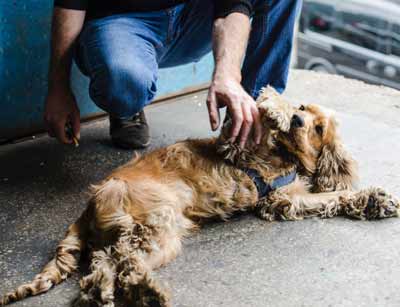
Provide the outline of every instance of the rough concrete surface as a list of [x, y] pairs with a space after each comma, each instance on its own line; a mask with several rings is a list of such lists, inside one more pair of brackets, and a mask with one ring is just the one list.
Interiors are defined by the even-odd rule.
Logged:
[[[372, 222], [362, 222], [339, 218], [327, 220], [313, 219], [296, 222], [281, 222], [267, 223], [249, 215], [243, 215], [228, 223], [212, 223], [185, 241], [183, 254], [174, 262], [160, 271], [160, 276], [168, 285], [174, 295], [174, 306], [184, 307], [228, 306], [400, 306], [400, 220], [394, 219]], [[76, 219], [84, 208], [88, 186], [100, 180], [112, 169], [130, 159], [132, 152], [113, 148], [108, 139], [108, 125], [106, 119], [83, 125], [81, 146], [77, 149], [57, 144], [55, 140], [45, 137], [17, 144], [0, 147], [0, 294], [34, 277], [53, 254], [57, 242], [62, 238], [67, 226]], [[360, 186], [379, 185], [400, 196], [400, 92], [338, 77], [298, 71], [293, 71], [286, 95], [296, 102], [317, 103], [337, 111], [344, 142], [359, 163], [361, 180]], [[166, 145], [187, 137], [205, 137], [210, 135], [205, 103], [205, 91], [146, 108], [154, 139], [152, 148]], [[14, 306], [34, 306], [59, 307], [68, 306], [78, 292], [78, 273], [46, 294], [14, 304]]]

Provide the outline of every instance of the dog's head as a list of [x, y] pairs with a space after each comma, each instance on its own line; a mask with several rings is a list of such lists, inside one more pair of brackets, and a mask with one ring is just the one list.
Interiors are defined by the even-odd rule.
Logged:
[[261, 94], [257, 102], [261, 113], [264, 126], [274, 130], [274, 139], [291, 154], [294, 155], [303, 167], [307, 175], [311, 177], [314, 192], [322, 192], [347, 189], [351, 188], [357, 178], [356, 171], [356, 166], [354, 161], [349, 154], [345, 151], [338, 135], [337, 124], [333, 113], [316, 105], [302, 105], [296, 108], [287, 102], [271, 88], [267, 88]]

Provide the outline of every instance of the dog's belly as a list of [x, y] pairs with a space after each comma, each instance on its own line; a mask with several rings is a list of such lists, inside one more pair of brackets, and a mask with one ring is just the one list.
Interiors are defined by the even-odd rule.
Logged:
[[[226, 219], [234, 212], [254, 205], [258, 199], [258, 192], [252, 180], [241, 171], [232, 166], [227, 164], [216, 154], [214, 140], [210, 139], [194, 140], [177, 143], [166, 148], [153, 152], [127, 167], [126, 171], [120, 170], [127, 175], [130, 182], [134, 178], [135, 183], [130, 185], [134, 190], [131, 195], [141, 195], [136, 203], [141, 203], [144, 210], [165, 205], [175, 208], [176, 212], [182, 212], [185, 216], [194, 221], [201, 219], [216, 218]], [[136, 212], [131, 212], [134, 216]]]

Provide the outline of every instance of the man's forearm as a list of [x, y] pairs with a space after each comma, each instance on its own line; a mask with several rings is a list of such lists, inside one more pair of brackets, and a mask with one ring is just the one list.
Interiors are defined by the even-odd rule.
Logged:
[[49, 87], [51, 88], [60, 86], [63, 87], [69, 87], [70, 73], [72, 62], [72, 50], [75, 42], [82, 29], [85, 16], [85, 11], [81, 11], [59, 8], [55, 8], [54, 11], [52, 26], [51, 51], [51, 56], [49, 72]]
[[240, 13], [233, 13], [223, 18], [219, 18], [214, 22], [213, 37], [213, 51], [215, 62], [214, 78], [227, 74], [235, 79], [239, 82], [241, 81], [241, 67], [243, 59], [247, 46], [250, 30], [250, 21], [248, 16]]

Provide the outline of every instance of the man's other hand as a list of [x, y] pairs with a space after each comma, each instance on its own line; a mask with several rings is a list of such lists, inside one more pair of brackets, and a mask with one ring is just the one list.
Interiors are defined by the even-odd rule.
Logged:
[[243, 88], [237, 80], [233, 78], [223, 78], [215, 77], [212, 82], [211, 86], [208, 93], [207, 103], [211, 126], [214, 131], [219, 128], [220, 122], [219, 108], [226, 106], [232, 118], [233, 122], [230, 141], [234, 142], [238, 139], [240, 148], [244, 148], [245, 145], [252, 128], [254, 128], [254, 142], [259, 145], [262, 135], [262, 127], [260, 121], [260, 117], [258, 109], [254, 100]]
[[74, 95], [70, 89], [50, 89], [47, 96], [45, 104], [44, 120], [48, 133], [51, 137], [56, 137], [61, 142], [65, 144], [70, 144], [74, 141], [68, 135], [66, 131], [66, 125], [71, 124], [74, 136], [78, 139], [80, 138], [80, 113]]

